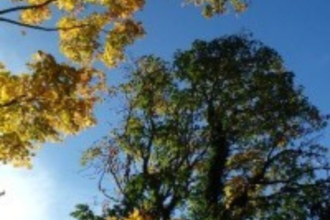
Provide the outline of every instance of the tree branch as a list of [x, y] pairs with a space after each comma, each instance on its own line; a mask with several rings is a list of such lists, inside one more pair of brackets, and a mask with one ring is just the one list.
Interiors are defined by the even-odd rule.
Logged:
[[19, 11], [33, 9], [35, 9], [43, 7], [57, 0], [48, 0], [43, 3], [34, 5], [23, 6], [19, 6], [6, 9], [2, 10], [0, 10], [0, 15], [9, 13]]
[[20, 96], [15, 99], [9, 100], [11, 101], [1, 104], [0, 103], [0, 108], [6, 107], [10, 107], [9, 106], [17, 104], [17, 103], [22, 100], [19, 99], [24, 98], [27, 96], [25, 95], [21, 95], [23, 96]]
[[49, 27], [45, 27], [41, 26], [28, 24], [20, 22], [6, 18], [0, 17], [0, 22], [5, 22], [11, 24], [28, 28], [38, 30], [49, 32], [53, 32], [61, 30], [69, 30], [77, 28], [85, 27], [86, 26], [90, 26], [86, 24], [84, 25], [80, 25], [69, 27], [64, 28], [58, 27], [53, 28]]
[[[115, 198], [109, 195], [106, 191], [102, 186], [102, 183], [106, 173], [107, 169], [105, 168], [102, 171], [101, 176], [98, 182], [98, 188], [102, 193], [104, 196], [111, 200], [115, 202], [119, 202], [120, 201]], [[122, 189], [120, 188], [122, 187], [118, 186], [119, 189]], [[108, 166], [108, 164], [106, 164], [105, 167]]]

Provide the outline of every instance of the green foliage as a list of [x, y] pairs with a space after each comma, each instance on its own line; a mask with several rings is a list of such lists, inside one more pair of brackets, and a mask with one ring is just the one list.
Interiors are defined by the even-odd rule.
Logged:
[[71, 213], [71, 216], [78, 220], [104, 220], [106, 219], [100, 216], [95, 215], [90, 209], [88, 205], [77, 205], [75, 211]]
[[325, 214], [329, 186], [327, 149], [318, 143], [317, 136], [326, 125], [326, 116], [322, 116], [303, 94], [301, 87], [296, 87], [293, 82], [294, 75], [286, 69], [280, 56], [272, 49], [245, 35], [236, 35], [216, 39], [210, 42], [196, 41], [190, 50], [176, 52], [173, 65], [153, 56], [147, 56], [140, 59], [132, 72], [128, 81], [118, 88], [127, 102], [122, 126], [112, 131], [111, 134], [88, 151], [99, 152], [91, 157], [91, 162], [102, 166], [105, 174], [110, 174], [121, 196], [115, 198], [108, 195], [117, 205], [126, 216], [135, 209], [143, 210], [155, 219], [170, 219], [178, 209], [189, 219], [203, 220], [288, 219], [307, 219]]

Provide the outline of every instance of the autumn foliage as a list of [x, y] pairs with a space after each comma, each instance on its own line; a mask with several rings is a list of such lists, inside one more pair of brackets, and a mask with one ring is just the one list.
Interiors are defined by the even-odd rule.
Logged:
[[40, 144], [49, 141], [59, 141], [67, 134], [74, 134], [94, 124], [95, 120], [93, 113], [93, 107], [98, 98], [98, 93], [103, 86], [103, 74], [92, 69], [82, 68], [74, 68], [67, 65], [57, 63], [52, 56], [39, 52], [35, 56], [33, 61], [28, 65], [31, 73], [27, 74], [14, 75], [7, 71], [3, 65], [0, 68], [0, 162], [7, 163], [12, 163], [18, 166], [29, 166], [31, 157]]
[[[145, 33], [143, 26], [140, 22], [135, 19], [135, 14], [143, 9], [146, 0], [124, 0], [120, 1], [108, 0], [23, 0], [21, 1], [11, 1], [18, 6], [6, 9], [0, 11], [0, 16], [11, 13], [18, 12], [17, 16], [17, 20], [3, 17], [0, 17], [0, 21], [29, 28], [47, 31], [58, 31], [60, 40], [59, 45], [61, 52], [70, 60], [77, 63], [86, 65], [98, 60], [103, 62], [106, 66], [111, 67], [115, 66], [124, 59], [124, 50], [126, 46], [134, 43], [136, 39], [141, 38]], [[215, 14], [221, 14], [231, 8], [237, 12], [242, 12], [246, 7], [248, 3], [244, 0], [207, 0], [203, 1], [195, 0], [189, 0], [185, 3], [191, 3], [203, 7], [203, 12], [205, 16], [209, 17]], [[42, 26], [47, 20], [55, 26], [48, 28]]]

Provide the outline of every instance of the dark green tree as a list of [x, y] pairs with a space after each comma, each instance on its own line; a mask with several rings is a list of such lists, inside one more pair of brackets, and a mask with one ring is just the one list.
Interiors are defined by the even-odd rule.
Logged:
[[90, 209], [88, 205], [83, 205], [81, 204], [76, 206], [76, 210], [70, 214], [70, 215], [78, 220], [104, 220], [104, 218], [100, 216], [95, 215], [93, 211]]
[[[136, 209], [143, 210], [155, 219], [169, 219], [179, 213], [192, 220], [234, 220], [257, 219], [277, 220], [286, 219], [327, 219], [329, 188], [327, 149], [320, 144], [318, 138], [326, 124], [327, 117], [321, 115], [302, 93], [302, 88], [295, 86], [293, 80], [294, 74], [286, 69], [282, 59], [276, 51], [245, 35], [236, 35], [216, 39], [210, 42], [196, 41], [190, 50], [176, 52], [172, 65], [152, 56], [142, 57], [132, 71], [128, 81], [120, 86], [120, 95], [126, 102], [123, 124], [86, 152], [83, 162], [95, 164], [101, 173], [100, 187], [116, 205], [109, 207], [111, 215], [122, 217]], [[120, 195], [114, 196], [114, 188], [110, 190], [101, 183], [109, 173]]]

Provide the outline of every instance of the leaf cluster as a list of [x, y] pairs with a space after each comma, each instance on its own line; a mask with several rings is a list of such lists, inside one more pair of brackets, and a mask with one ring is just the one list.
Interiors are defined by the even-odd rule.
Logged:
[[[102, 61], [106, 66], [111, 67], [115, 66], [124, 59], [124, 50], [126, 46], [134, 43], [136, 39], [141, 38], [145, 33], [142, 24], [135, 19], [135, 14], [143, 9], [145, 2], [144, 0], [126, 0], [120, 1], [106, 0], [10, 0], [14, 6], [9, 8], [0, 10], [0, 16], [15, 13], [14, 19], [5, 17], [0, 17], [0, 21], [29, 28], [45, 31], [59, 31], [59, 47], [62, 53], [70, 60], [76, 63], [87, 65], [94, 61]], [[244, 0], [189, 0], [188, 3], [193, 3], [196, 5], [201, 5], [204, 9], [204, 15], [210, 17], [216, 14], [222, 14], [231, 6], [237, 12], [243, 11], [248, 4]], [[48, 21], [56, 26], [51, 28], [40, 26]]]
[[39, 52], [35, 55], [34, 59], [28, 66], [32, 74], [27, 74], [13, 75], [2, 66], [0, 69], [0, 161], [3, 163], [12, 163], [19, 166], [24, 165], [29, 165], [30, 159], [38, 148], [39, 144], [49, 141], [59, 141], [67, 134], [74, 134], [94, 124], [95, 120], [93, 112], [93, 107], [98, 98], [99, 91], [104, 87], [103, 82], [103, 75], [96, 70], [85, 68], [74, 68], [67, 65], [57, 63], [54, 58], [50, 55]]

